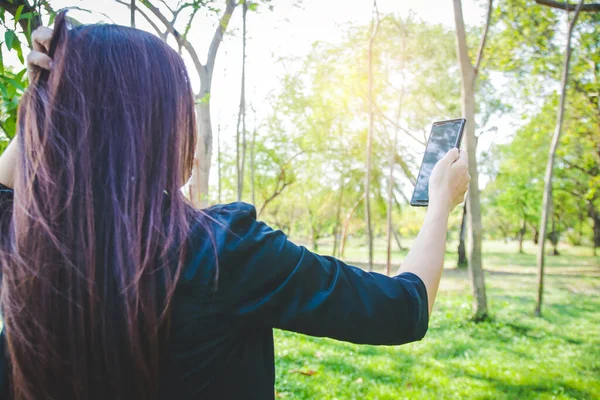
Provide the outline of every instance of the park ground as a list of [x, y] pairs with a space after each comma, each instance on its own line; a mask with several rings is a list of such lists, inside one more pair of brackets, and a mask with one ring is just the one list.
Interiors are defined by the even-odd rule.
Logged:
[[[530, 243], [524, 254], [518, 254], [516, 243], [490, 242], [484, 244], [487, 294], [491, 320], [480, 323], [470, 322], [471, 298], [467, 272], [455, 268], [456, 252], [447, 253], [445, 271], [427, 335], [422, 341], [398, 347], [353, 345], [325, 338], [315, 338], [283, 331], [275, 331], [276, 367], [277, 371], [276, 398], [302, 399], [600, 399], [600, 257], [592, 257], [591, 248], [560, 246], [561, 255], [547, 258], [546, 286], [542, 318], [533, 317], [536, 287], [535, 247]], [[354, 246], [348, 248], [346, 259], [360, 260], [366, 249]], [[376, 249], [375, 261], [386, 260], [382, 242]], [[394, 260], [401, 260], [406, 253], [394, 253]], [[376, 270], [383, 270], [383, 264], [376, 264]], [[325, 254], [329, 251], [326, 246], [319, 250]], [[451, 243], [448, 250], [457, 249]]]

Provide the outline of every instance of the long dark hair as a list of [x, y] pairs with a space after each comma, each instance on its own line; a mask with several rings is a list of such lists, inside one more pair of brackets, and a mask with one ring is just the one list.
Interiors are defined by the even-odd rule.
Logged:
[[168, 332], [169, 307], [185, 256], [185, 245], [193, 210], [180, 191], [192, 168], [196, 133], [193, 95], [184, 63], [179, 55], [160, 39], [140, 30], [112, 25], [86, 25], [70, 28], [63, 12], [57, 17], [50, 52], [54, 64], [51, 72], [43, 72], [22, 98], [19, 114], [19, 162], [15, 186], [14, 210], [7, 242], [3, 247], [1, 303], [9, 355], [11, 391], [13, 399], [157, 399], [161, 360], [165, 355], [165, 339]]

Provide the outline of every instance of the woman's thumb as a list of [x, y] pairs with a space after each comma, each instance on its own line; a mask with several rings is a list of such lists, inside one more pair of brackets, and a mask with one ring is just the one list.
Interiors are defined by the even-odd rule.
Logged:
[[453, 164], [454, 162], [458, 160], [460, 156], [458, 148], [454, 148], [450, 150], [449, 150], [447, 154], [442, 158], [442, 161], [449, 165]]

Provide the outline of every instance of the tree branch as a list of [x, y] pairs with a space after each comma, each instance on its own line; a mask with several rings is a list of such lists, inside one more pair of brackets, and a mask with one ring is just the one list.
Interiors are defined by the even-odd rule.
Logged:
[[466, 34], [461, 0], [453, 0], [454, 17], [455, 21], [457, 44], [457, 52], [459, 60], [459, 64], [462, 75], [465, 79], [470, 81], [469, 84], [472, 84], [471, 80], [473, 80], [474, 75], [473, 66], [470, 59], [466, 39]]
[[[139, 0], [155, 17], [159, 19], [166, 29], [168, 34], [172, 34], [179, 46], [185, 48], [191, 58], [195, 68], [200, 77], [201, 81], [205, 81], [205, 68], [202, 64], [193, 46], [187, 40], [182, 37], [172, 24], [161, 12], [158, 8], [154, 6], [147, 0]], [[138, 12], [150, 23], [160, 37], [163, 37], [163, 33], [157, 25], [152, 21], [150, 17], [146, 14], [138, 7], [137, 8]], [[120, 0], [114, 0], [118, 3], [130, 7], [130, 4]]]
[[135, 4], [135, 0], [131, 0], [130, 14], [130, 25], [133, 29], [134, 28], [136, 27], [135, 20], [135, 12], [137, 8]]
[[416, 186], [416, 180], [407, 163], [406, 162], [400, 155], [396, 154], [395, 161], [396, 163], [400, 165], [401, 168], [410, 182], [413, 186]]
[[561, 160], [570, 168], [576, 169], [585, 174], [594, 177], [600, 175], [600, 170], [599, 168], [595, 166], [589, 169], [584, 168], [579, 165], [575, 164], [572, 163], [566, 160]]
[[[134, 5], [135, 6], [135, 10], [140, 13], [145, 20], [149, 23], [159, 36], [163, 35], [162, 34], [162, 31], [160, 29], [149, 16], [145, 13], [138, 7]], [[128, 3], [124, 1], [119, 0], [115, 0], [116, 2], [117, 3], [125, 6], [131, 9], [131, 4]]]
[[187, 37], [191, 28], [192, 22], [196, 15], [199, 8], [195, 8], [192, 13], [191, 13], [183, 35], [183, 40], [187, 41]]
[[384, 113], [383, 112], [375, 102], [374, 105], [376, 109], [378, 114], [391, 124], [397, 129], [400, 130], [416, 141], [420, 144], [424, 146], [426, 146], [424, 142], [417, 138], [405, 128], [401, 126], [390, 118]]
[[262, 213], [268, 204], [281, 194], [286, 187], [293, 183], [293, 181], [286, 181], [285, 168], [283, 168], [279, 174], [277, 183], [274, 191], [264, 202], [257, 215], [259, 218]]
[[[40, 15], [35, 8], [36, 4], [32, 6], [25, 0], [16, 1], [0, 0], [0, 9], [4, 9], [10, 13], [14, 17], [19, 7], [22, 5], [23, 7], [21, 15], [27, 13], [31, 13], [31, 32], [41, 25], [41, 19]], [[18, 22], [21, 28], [26, 35], [28, 42], [28, 44], [31, 48], [30, 37], [30, 33], [28, 36], [29, 26], [28, 19], [20, 19]]]
[[159, 0], [171, 13], [175, 15], [176, 14], [174, 10], [169, 6], [165, 0]]
[[205, 68], [206, 77], [210, 83], [211, 81], [212, 75], [218, 49], [233, 13], [237, 4], [235, 0], [227, 0], [226, 8], [220, 20], [210, 45], [207, 57]]
[[[554, 8], [569, 11], [567, 12], [576, 11], [578, 4], [575, 4], [567, 2], [562, 2], [550, 0], [534, 0], [537, 4]], [[583, 4], [580, 11], [585, 12], [600, 12], [600, 3], [593, 3], [589, 4]]]
[[489, 0], [488, 5], [487, 16], [483, 35], [478, 52], [478, 55], [475, 63], [474, 70], [475, 75], [477, 75], [481, 61], [482, 61], [487, 37], [491, 20], [491, 16], [493, 8], [493, 0]]

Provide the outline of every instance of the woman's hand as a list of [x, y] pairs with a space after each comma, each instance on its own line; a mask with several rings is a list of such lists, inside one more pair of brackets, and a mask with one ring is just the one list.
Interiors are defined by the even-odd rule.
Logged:
[[52, 38], [53, 30], [47, 27], [39, 27], [33, 32], [31, 37], [33, 46], [33, 49], [27, 57], [27, 62], [28, 74], [30, 83], [34, 81], [34, 80], [41, 70], [51, 70], [52, 66], [52, 60], [48, 55], [50, 44]]
[[430, 177], [429, 188], [429, 207], [438, 210], [450, 213], [458, 204], [463, 203], [471, 178], [468, 172], [468, 158], [466, 150], [459, 153], [459, 151], [456, 147], [447, 153], [435, 166]]
[[[29, 79], [30, 83], [34, 81], [37, 75], [43, 70], [50, 70], [52, 67], [52, 61], [48, 54], [53, 31], [49, 28], [45, 27], [41, 27], [32, 32], [32, 37], [33, 49], [27, 57], [27, 66]], [[14, 179], [18, 158], [18, 144], [15, 136], [0, 157], [0, 183], [10, 188], [14, 188]]]

